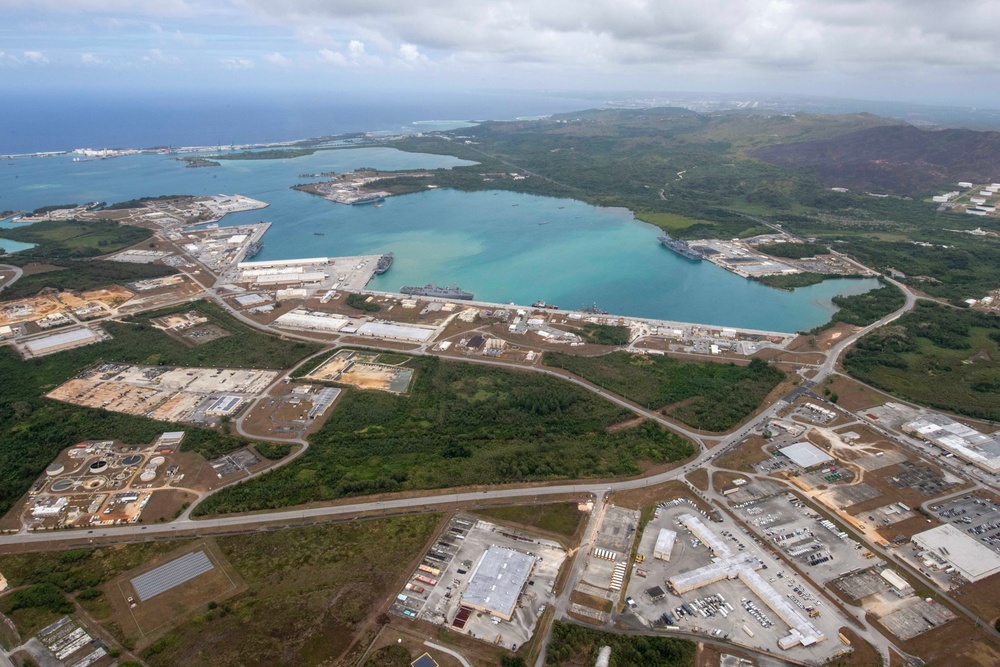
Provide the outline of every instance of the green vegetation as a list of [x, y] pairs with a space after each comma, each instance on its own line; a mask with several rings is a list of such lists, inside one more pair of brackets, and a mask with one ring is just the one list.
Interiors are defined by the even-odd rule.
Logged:
[[381, 310], [381, 306], [377, 303], [365, 301], [370, 297], [354, 293], [349, 293], [345, 302], [347, 306], [366, 312], [374, 313]]
[[15, 284], [5, 289], [3, 298], [12, 299], [34, 296], [44, 288], [79, 291], [101, 288], [112, 284], [165, 276], [176, 273], [175, 269], [167, 266], [151, 264], [128, 264], [93, 260], [89, 258], [114, 252], [149, 239], [152, 233], [146, 229], [118, 224], [111, 221], [46, 221], [4, 231], [4, 236], [12, 240], [36, 244], [36, 247], [21, 251], [4, 261], [21, 266], [34, 262], [48, 263], [58, 266], [60, 270], [24, 276]]
[[602, 646], [611, 646], [610, 667], [631, 667], [637, 665], [645, 667], [695, 667], [696, 644], [688, 640], [656, 636], [633, 636], [616, 634], [592, 629], [569, 623], [556, 621], [553, 625], [545, 663], [556, 667], [564, 665], [593, 665]]
[[292, 449], [292, 445], [287, 443], [259, 442], [255, 444], [256, 451], [261, 455], [270, 460], [279, 460], [289, 455]]
[[439, 515], [416, 515], [217, 539], [223, 553], [248, 586], [248, 591], [219, 604], [217, 608], [195, 616], [163, 636], [161, 651], [147, 659], [152, 667], [185, 664], [210, 664], [222, 667], [330, 664], [348, 648], [366, 619], [384, 600], [399, 591], [391, 587], [403, 573], [403, 569], [427, 542], [437, 523]]
[[[43, 395], [95, 363], [109, 361], [153, 365], [259, 368], [288, 368], [301, 358], [317, 350], [317, 345], [287, 342], [261, 333], [235, 320], [210, 302], [196, 302], [165, 311], [138, 316], [122, 323], [105, 322], [112, 340], [24, 362], [10, 347], [0, 350], [0, 421], [5, 426], [0, 432], [0, 511], [8, 510], [61, 450], [77, 442], [90, 439], [118, 439], [127, 443], [148, 443], [165, 430], [183, 430], [188, 432], [182, 447], [211, 458], [246, 445], [246, 440], [209, 430], [94, 409], [74, 406], [46, 399]], [[195, 308], [232, 335], [191, 348], [149, 325], [145, 318]]]
[[586, 323], [580, 333], [587, 342], [601, 345], [620, 346], [627, 345], [630, 337], [630, 329], [626, 326], [619, 326], [603, 325], [591, 323]]
[[755, 246], [759, 251], [775, 257], [794, 259], [801, 259], [829, 253], [829, 248], [825, 245], [817, 243], [778, 243], [776, 244], [767, 244]]
[[544, 355], [543, 360], [546, 365], [565, 369], [650, 409], [662, 408], [662, 412], [696, 428], [712, 431], [723, 431], [732, 428], [757, 409], [772, 389], [777, 386], [784, 376], [783, 372], [756, 358], [747, 366], [709, 362], [686, 362], [663, 356], [650, 356], [616, 352], [598, 357], [585, 357], [551, 352]]
[[808, 272], [794, 274], [788, 274], [761, 276], [754, 276], [752, 279], [770, 287], [790, 291], [800, 287], [805, 287], [821, 283], [829, 277], [822, 274]]
[[565, 502], [540, 505], [530, 505], [499, 507], [477, 510], [476, 513], [502, 522], [507, 521], [533, 527], [566, 536], [573, 536], [576, 532], [583, 516], [579, 510], [576, 502]]
[[900, 397], [937, 408], [988, 420], [1000, 421], [1000, 317], [969, 310], [919, 302], [914, 311], [862, 338], [845, 357], [844, 366], [854, 377]]
[[17, 253], [16, 258], [19, 262], [82, 258], [97, 256], [113, 252], [151, 238], [152, 232], [147, 229], [119, 224], [112, 221], [101, 220], [93, 221], [44, 221], [3, 231], [4, 237], [16, 241], [36, 244], [35, 248], [28, 249]]
[[[491, 122], [449, 133], [473, 138], [475, 146], [431, 136], [407, 138], [393, 143], [400, 150], [453, 155], [479, 164], [432, 172], [428, 178], [385, 177], [377, 187], [402, 192], [422, 190], [429, 184], [466, 190], [498, 189], [576, 199], [600, 206], [622, 206], [679, 238], [735, 238], [773, 231], [761, 221], [777, 223], [799, 236], [818, 238], [813, 245], [784, 244], [778, 254], [819, 251], [831, 245], [882, 272], [891, 267], [912, 277], [905, 281], [934, 295], [951, 299], [980, 298], [1000, 284], [1000, 240], [992, 237], [970, 236], [947, 230], [970, 230], [977, 226], [1000, 232], [997, 220], [939, 212], [928, 202], [900, 197], [874, 198], [860, 188], [847, 192], [832, 192], [813, 169], [771, 165], [755, 158], [751, 150], [768, 146], [809, 148], [811, 140], [823, 139], [850, 144], [864, 131], [893, 130], [897, 122], [864, 114], [840, 116], [797, 114], [793, 117], [745, 114], [699, 114], [680, 109], [582, 111], [535, 121]], [[868, 172], [874, 162], [852, 166], [848, 173], [863, 179], [896, 172], [928, 171], [924, 165], [907, 160], [891, 160]], [[885, 147], [891, 154], [930, 142], [928, 150], [941, 150], [941, 141], [932, 141], [934, 134], [913, 129], [899, 144]], [[915, 182], [908, 176], [900, 181], [902, 193]], [[526, 179], [509, 178], [511, 172], [529, 173]], [[800, 284], [774, 284], [789, 289]]]
[[[210, 664], [222, 667], [327, 664], [346, 650], [371, 611], [396, 590], [390, 588], [430, 537], [440, 515], [426, 514], [217, 538], [216, 543], [237, 574], [247, 583], [247, 590], [227, 600], [209, 604], [207, 609], [185, 620], [147, 648], [143, 656], [151, 665]], [[137, 638], [127, 637], [113, 620], [113, 608], [102, 592], [116, 577], [190, 544], [184, 541], [165, 541], [59, 552], [42, 552], [0, 556], [0, 569], [13, 587], [29, 587], [0, 598], [0, 610], [11, 615], [24, 637], [74, 608], [67, 596], [74, 597], [105, 629], [131, 646]], [[108, 595], [121, 595], [116, 586]]]
[[[152, 196], [129, 200], [124, 201], [104, 206], [102, 210], [120, 210], [138, 208], [144, 207], [148, 203], [162, 201], [185, 199], [190, 195], [162, 195], [160, 196]], [[199, 160], [201, 158], [181, 158], [186, 160], [191, 159]]]
[[892, 313], [905, 305], [905, 295], [896, 287], [880, 279], [884, 286], [860, 295], [838, 296], [832, 297], [832, 303], [840, 308], [826, 324], [814, 329], [809, 333], [817, 333], [840, 322], [861, 327], [867, 326]]
[[217, 154], [206, 156], [206, 159], [213, 160], [261, 160], [284, 159], [290, 159], [312, 155], [319, 149], [313, 148], [305, 148], [293, 149], [290, 148], [286, 149], [276, 149], [249, 151], [245, 151], [238, 153], [233, 153]]
[[57, 210], [68, 209], [73, 209], [79, 206], [79, 204], [74, 203], [72, 204], [64, 204], [43, 206], [33, 210], [31, 213], [32, 216], [40, 216]]
[[[46, 288], [69, 291], [85, 291], [99, 289], [115, 284], [123, 285], [130, 282], [162, 277], [178, 273], [172, 267], [154, 264], [137, 264], [92, 260], [60, 260], [53, 260], [59, 266], [67, 267], [58, 270], [24, 276], [15, 283], [5, 289], [3, 295], [3, 299], [16, 299], [34, 296]], [[27, 257], [17, 257], [4, 262], [18, 264], [22, 266], [30, 261]]]
[[410, 667], [413, 657], [408, 649], [401, 645], [395, 644], [382, 647], [371, 654], [364, 663], [364, 667]]
[[691, 444], [653, 423], [609, 433], [610, 426], [630, 419], [633, 414], [585, 390], [548, 376], [421, 357], [409, 362], [416, 370], [410, 397], [346, 388], [337, 408], [310, 441], [310, 449], [289, 465], [209, 497], [194, 510], [199, 514], [252, 511], [352, 496], [406, 490], [572, 478], [635, 475], [641, 471], [640, 462], [677, 461], [692, 454]]

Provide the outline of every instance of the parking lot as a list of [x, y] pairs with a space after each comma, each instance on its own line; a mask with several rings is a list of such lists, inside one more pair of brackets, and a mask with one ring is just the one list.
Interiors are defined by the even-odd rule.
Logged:
[[1000, 554], [1000, 505], [993, 501], [977, 497], [971, 494], [931, 506], [931, 510], [941, 522], [952, 523], [956, 527]]
[[[638, 618], [652, 627], [677, 627], [690, 632], [697, 632], [761, 650], [774, 652], [810, 662], [824, 662], [844, 647], [836, 639], [840, 627], [846, 623], [840, 612], [799, 575], [784, 566], [756, 536], [747, 533], [726, 515], [720, 523], [712, 521], [686, 503], [666, 503], [660, 506], [643, 532], [637, 553], [642, 562], [636, 566], [628, 587], [629, 605]], [[672, 578], [720, 561], [716, 548], [756, 570], [764, 587], [771, 587], [774, 597], [793, 608], [822, 632], [824, 639], [810, 647], [796, 646], [782, 652], [777, 642], [790, 634], [790, 626], [772, 607], [739, 578], [724, 577], [678, 595], [667, 582]], [[654, 547], [661, 528], [675, 531], [677, 536], [668, 561], [654, 557]], [[697, 518], [712, 536], [713, 545], [707, 545], [679, 521], [685, 515]]]
[[782, 552], [819, 583], [825, 583], [850, 570], [871, 566], [871, 560], [863, 555], [868, 552], [862, 544], [852, 539], [835, 525], [806, 506], [793, 494], [783, 493], [759, 501], [746, 503], [736, 508], [744, 522], [754, 530], [760, 538]]
[[[467, 515], [460, 514], [453, 517], [434, 545], [430, 548], [391, 608], [392, 612], [408, 618], [419, 618], [511, 650], [529, 640], [544, 608], [555, 600], [552, 591], [560, 569], [566, 558], [566, 551], [555, 542], [541, 539], [520, 530], [511, 529]], [[528, 580], [520, 594], [511, 619], [506, 620], [463, 604], [463, 595], [485, 552], [493, 546], [507, 548], [533, 557], [535, 561]]]

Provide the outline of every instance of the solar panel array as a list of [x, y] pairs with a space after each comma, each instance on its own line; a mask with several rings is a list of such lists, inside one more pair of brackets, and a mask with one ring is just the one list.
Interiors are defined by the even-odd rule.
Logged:
[[131, 583], [139, 599], [144, 601], [169, 590], [213, 569], [214, 565], [203, 551], [199, 551], [188, 554], [132, 579]]

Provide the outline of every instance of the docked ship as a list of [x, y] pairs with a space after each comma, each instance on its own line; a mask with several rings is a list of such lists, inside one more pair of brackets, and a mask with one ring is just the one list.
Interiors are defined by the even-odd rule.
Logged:
[[606, 315], [609, 313], [604, 310], [597, 307], [595, 302], [594, 304], [581, 308], [579, 312], [592, 315]]
[[402, 294], [445, 298], [467, 300], [473, 299], [474, 294], [465, 291], [456, 286], [446, 287], [439, 287], [435, 283], [431, 283], [422, 287], [408, 286], [401, 287], [400, 291]]
[[705, 258], [702, 253], [690, 247], [687, 241], [671, 238], [668, 234], [664, 233], [659, 239], [660, 244], [679, 255], [692, 261], [700, 261]]
[[380, 275], [385, 273], [391, 266], [394, 260], [394, 256], [393, 251], [380, 256], [375, 269], [375, 273]]
[[253, 257], [259, 253], [263, 248], [263, 243], [260, 241], [254, 241], [248, 246], [243, 258], [244, 260], [249, 259]]
[[547, 304], [544, 300], [540, 300], [533, 303], [531, 307], [537, 308], [558, 309], [558, 306], [554, 304]]

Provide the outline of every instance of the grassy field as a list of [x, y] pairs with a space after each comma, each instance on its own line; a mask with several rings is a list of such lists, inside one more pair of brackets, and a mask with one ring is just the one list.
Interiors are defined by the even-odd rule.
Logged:
[[475, 513], [502, 522], [512, 522], [526, 526], [538, 528], [550, 532], [570, 537], [574, 535], [579, 527], [584, 514], [580, 512], [575, 501], [549, 504], [500, 507], [476, 510]]
[[[13, 586], [33, 585], [33, 604], [11, 612], [23, 638], [60, 615], [49, 607], [74, 599], [128, 647], [135, 643], [149, 665], [209, 664], [221, 666], [252, 666], [317, 665], [335, 659], [349, 647], [361, 626], [378, 606], [395, 592], [394, 588], [405, 567], [429, 539], [440, 517], [436, 515], [420, 515], [217, 538], [216, 545], [248, 587], [243, 593], [218, 604], [210, 603], [149, 646], [111, 626], [112, 608], [98, 587], [118, 576], [189, 543], [180, 540], [93, 549], [0, 556], [0, 568]], [[21, 598], [3, 597], [6, 611]]]
[[692, 444], [651, 423], [610, 433], [609, 426], [631, 419], [633, 414], [566, 382], [540, 374], [442, 361], [435, 358], [415, 358], [409, 363], [416, 371], [409, 397], [348, 388], [321, 429], [310, 438], [311, 447], [299, 460], [254, 481], [229, 488], [209, 498], [195, 509], [199, 514], [267, 509], [350, 496], [407, 490], [573, 478], [633, 475], [642, 471], [641, 464], [680, 460], [692, 454]]
[[182, 447], [186, 450], [196, 451], [210, 458], [243, 446], [246, 440], [209, 430], [65, 404], [43, 398], [44, 394], [96, 362], [109, 361], [154, 365], [183, 365], [213, 367], [287, 368], [306, 355], [320, 349], [317, 345], [287, 342], [258, 332], [238, 322], [209, 302], [196, 302], [174, 310], [196, 309], [232, 335], [195, 347], [189, 347], [149, 325], [148, 319], [161, 313], [146, 314], [121, 323], [109, 322], [105, 324], [113, 340], [24, 362], [9, 347], [0, 350], [0, 422], [5, 425], [0, 431], [0, 513], [8, 510], [63, 448], [87, 439], [115, 439], [137, 444], [150, 442], [163, 431], [182, 430], [188, 432]]
[[82, 291], [104, 287], [114, 283], [122, 283], [174, 274], [176, 270], [167, 266], [147, 264], [128, 264], [94, 260], [89, 258], [110, 253], [149, 239], [153, 233], [146, 229], [122, 225], [109, 221], [46, 221], [3, 231], [4, 238], [36, 244], [36, 247], [16, 253], [4, 261], [22, 266], [31, 262], [49, 263], [63, 268], [59, 270], [24, 276], [16, 283], [4, 290], [3, 299], [16, 299], [34, 295], [46, 287], [63, 290]]
[[666, 637], [648, 636], [625, 636], [582, 627], [578, 625], [558, 621], [553, 624], [550, 643], [546, 655], [546, 664], [556, 667], [588, 667], [595, 663], [600, 648], [606, 645], [612, 647], [610, 667], [620, 667], [639, 665], [646, 667], [695, 667], [696, 644], [690, 641]]
[[844, 366], [855, 377], [892, 394], [933, 407], [990, 420], [1000, 421], [1000, 317], [928, 303], [919, 303], [914, 311], [863, 338], [845, 357]]
[[658, 409], [694, 427], [711, 431], [723, 431], [733, 427], [758, 408], [766, 396], [784, 378], [782, 372], [757, 359], [748, 366], [710, 362], [684, 362], [664, 356], [647, 356], [616, 352], [598, 357], [582, 357], [558, 353], [545, 353], [543, 360], [546, 365], [565, 369], [651, 409]]
[[17, 253], [17, 259], [29, 257], [33, 260], [46, 259], [64, 259], [97, 256], [113, 252], [151, 238], [153, 232], [143, 228], [121, 225], [111, 221], [44, 221], [3, 231], [3, 237], [12, 240], [36, 244], [35, 248]]
[[250, 589], [213, 610], [197, 615], [161, 639], [159, 650], [145, 659], [154, 667], [206, 661], [221, 667], [250, 666], [317, 665], [334, 659], [348, 649], [361, 625], [381, 603], [396, 592], [393, 587], [405, 567], [430, 538], [440, 516], [434, 514], [366, 521], [341, 525], [284, 530], [270, 533], [219, 538], [220, 549]]
[[11, 587], [29, 586], [28, 591], [34, 590], [36, 594], [20, 599], [8, 595], [0, 599], [0, 609], [14, 621], [23, 640], [70, 611], [74, 600], [97, 619], [107, 619], [113, 611], [100, 586], [119, 575], [179, 546], [182, 542], [155, 542], [124, 547], [110, 547], [95, 549], [76, 549], [59, 552], [47, 552], [0, 556], [0, 569], [7, 578]]

